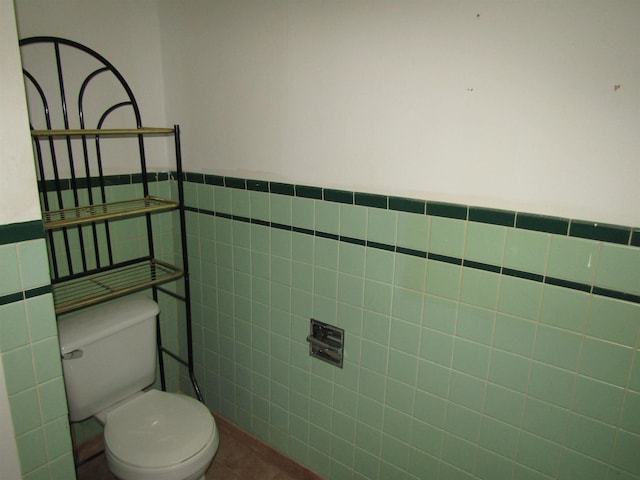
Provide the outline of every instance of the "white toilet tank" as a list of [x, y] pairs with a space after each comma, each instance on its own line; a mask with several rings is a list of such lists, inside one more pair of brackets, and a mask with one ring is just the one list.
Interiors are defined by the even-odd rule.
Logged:
[[156, 327], [155, 318], [159, 311], [158, 304], [140, 293], [124, 297], [65, 316], [58, 321], [58, 327], [65, 383], [71, 421], [81, 421], [152, 384], [156, 375]]

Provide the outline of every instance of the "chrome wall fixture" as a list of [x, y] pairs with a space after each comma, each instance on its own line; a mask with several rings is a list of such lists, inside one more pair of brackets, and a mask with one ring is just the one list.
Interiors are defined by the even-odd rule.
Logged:
[[310, 343], [309, 355], [318, 358], [333, 365], [343, 368], [344, 346], [344, 330], [335, 326], [329, 325], [314, 319], [310, 320], [310, 333], [306, 340]]

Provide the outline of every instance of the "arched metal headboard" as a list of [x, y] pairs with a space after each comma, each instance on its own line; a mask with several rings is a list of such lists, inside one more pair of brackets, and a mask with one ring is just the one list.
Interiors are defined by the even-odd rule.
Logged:
[[[136, 128], [142, 128], [142, 122], [139, 106], [129, 85], [117, 68], [102, 55], [86, 46], [71, 40], [55, 37], [40, 36], [22, 39], [19, 46], [24, 47], [37, 44], [49, 44], [53, 49], [57, 75], [60, 91], [60, 98], [63, 114], [64, 128], [70, 129], [69, 112], [67, 106], [67, 93], [65, 89], [65, 80], [61, 50], [65, 47], [81, 51], [95, 59], [101, 66], [88, 74], [82, 82], [77, 98], [77, 104], [79, 115], [80, 128], [101, 128], [107, 116], [117, 109], [127, 106], [131, 106], [135, 119]], [[84, 124], [84, 107], [83, 103], [85, 90], [91, 81], [104, 73], [113, 75], [117, 80], [126, 94], [127, 100], [108, 107], [102, 115], [98, 124], [92, 127]], [[44, 96], [44, 92], [36, 78], [25, 69], [24, 73], [26, 77], [42, 95], [43, 107], [43, 113], [47, 119], [47, 125], [52, 129], [47, 101]]]
[[[38, 182], [44, 212], [107, 203], [104, 162], [100, 134], [95, 134], [93, 150], [88, 143], [92, 140], [83, 134], [93, 131], [102, 131], [108, 119], [116, 112], [129, 112], [133, 124], [131, 128], [142, 129], [142, 120], [139, 106], [131, 88], [119, 70], [103, 56], [90, 48], [72, 40], [47, 36], [39, 36], [20, 40], [23, 59], [29, 59], [30, 47], [39, 46], [45, 47], [37, 52], [42, 64], [53, 60], [55, 77], [38, 78], [38, 72], [29, 71], [28, 67], [23, 69], [29, 102], [29, 115], [36, 153]], [[99, 232], [95, 224], [91, 225], [91, 233], [87, 235], [85, 226], [62, 229], [61, 235], [49, 234], [52, 273], [55, 279], [84, 272], [94, 267], [102, 267], [115, 263], [108, 220], [104, 225], [104, 231]], [[93, 125], [88, 125], [87, 96], [91, 86], [104, 77], [109, 77], [110, 83], [116, 86], [118, 98], [112, 102], [108, 101], [101, 112], [92, 112]], [[137, 136], [137, 147], [144, 197], [148, 197], [147, 164], [143, 133]], [[82, 62], [90, 67], [80, 74], [72, 70], [68, 76], [64, 58], [65, 54], [72, 54], [80, 51], [89, 57]], [[77, 242], [82, 253], [80, 266], [75, 264], [70, 245]], [[49, 133], [56, 130], [65, 130], [64, 145], [60, 145]], [[80, 151], [71, 144], [74, 133], [80, 137], [81, 147]], [[104, 236], [106, 240], [106, 252], [98, 245]], [[36, 122], [47, 131], [37, 131]], [[92, 250], [84, 247], [87, 241], [93, 246]], [[150, 255], [153, 256], [153, 245], [149, 242]], [[78, 88], [71, 91], [70, 83]], [[67, 190], [71, 192], [71, 196], [63, 194]]]

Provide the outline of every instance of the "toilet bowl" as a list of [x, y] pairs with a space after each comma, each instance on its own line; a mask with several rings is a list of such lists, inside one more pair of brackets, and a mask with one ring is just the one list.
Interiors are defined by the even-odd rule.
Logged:
[[219, 435], [211, 414], [202, 404], [187, 396], [154, 390], [150, 390], [106, 412], [104, 433], [105, 453], [108, 468], [118, 478], [122, 480], [204, 480], [204, 474], [219, 445]]
[[219, 445], [219, 436], [212, 413], [201, 403], [185, 395], [148, 389], [156, 378], [156, 320], [159, 310], [157, 303], [143, 295], [131, 295], [65, 316], [57, 322], [70, 420], [76, 422], [93, 416], [104, 425], [105, 454], [108, 468], [119, 480], [204, 480], [204, 475]]

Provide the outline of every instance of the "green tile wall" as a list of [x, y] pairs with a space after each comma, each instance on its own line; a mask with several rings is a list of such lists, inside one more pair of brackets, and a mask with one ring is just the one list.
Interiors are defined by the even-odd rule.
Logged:
[[[189, 173], [186, 188], [197, 371], [208, 406], [325, 477], [340, 479], [640, 479], [640, 277], [640, 250], [635, 229], [603, 226], [569, 220], [372, 195]], [[339, 369], [309, 357], [306, 340], [311, 316], [346, 329], [344, 369]]]
[[[401, 198], [189, 173], [185, 191], [194, 319], [196, 373], [209, 406], [328, 478], [550, 479], [591, 478], [640, 478], [640, 466], [636, 456], [640, 443], [640, 361], [637, 354], [640, 295], [638, 231], [631, 228]], [[310, 316], [339, 325], [347, 331], [345, 368], [341, 370], [309, 358], [306, 341]], [[171, 222], [154, 217], [160, 251], [172, 261], [177, 230]], [[184, 347], [184, 338], [175, 321], [175, 306], [166, 306], [165, 341]], [[176, 197], [174, 183], [164, 180], [153, 184], [154, 194]], [[136, 178], [113, 179], [118, 191], [135, 188]], [[184, 370], [182, 388], [190, 390]], [[125, 246], [122, 255], [138, 254]]]
[[66, 403], [49, 275], [46, 246], [43, 237], [42, 222], [0, 226], [0, 263], [3, 271], [0, 277], [0, 349], [6, 380], [6, 384], [19, 454], [23, 479], [37, 479], [66, 480], [75, 478]]

